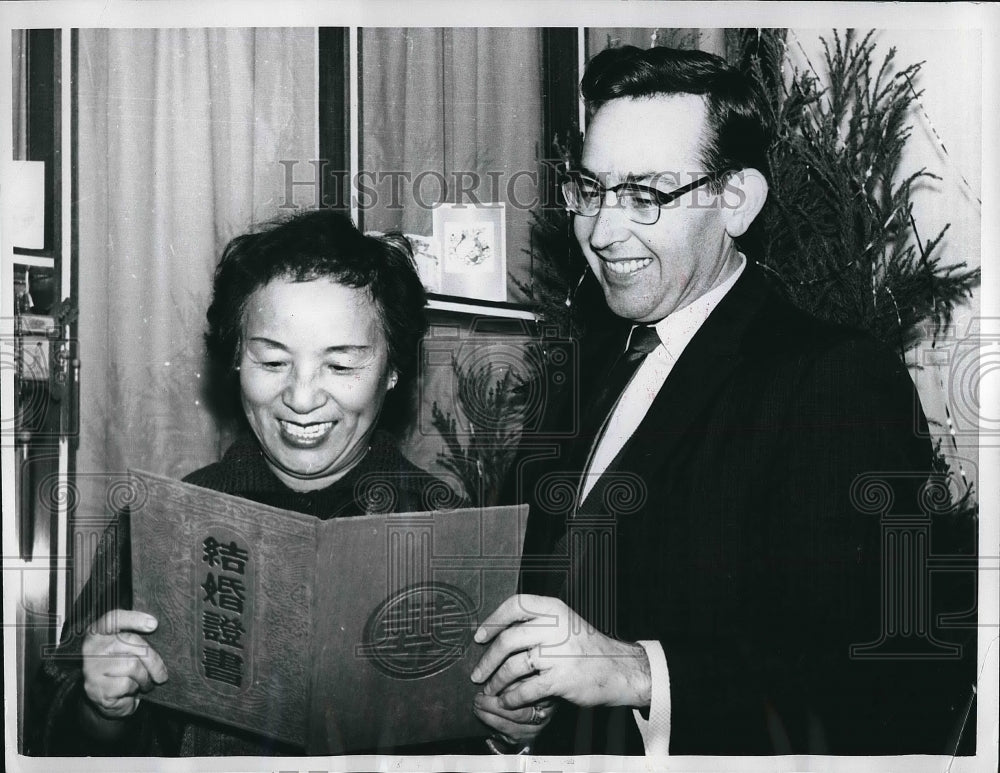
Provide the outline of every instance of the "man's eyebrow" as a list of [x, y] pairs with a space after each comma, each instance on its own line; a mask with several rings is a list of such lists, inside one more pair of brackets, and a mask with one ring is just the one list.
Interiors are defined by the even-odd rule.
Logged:
[[653, 183], [661, 181], [666, 181], [671, 184], [680, 184], [681, 180], [681, 174], [677, 172], [660, 170], [652, 170], [628, 174], [623, 178], [625, 182], [649, 182]]
[[[669, 181], [679, 181], [680, 174], [672, 171], [654, 170], [634, 172], [628, 172], [619, 176], [622, 183], [631, 183], [648, 180], [665, 179]], [[613, 175], [610, 173], [597, 173], [581, 165], [576, 171], [598, 180], [600, 182], [605, 183]]]
[[650, 171], [630, 172], [623, 176], [626, 181], [633, 181], [642, 180], [650, 178], [662, 177], [674, 174], [671, 172], [665, 172], [661, 170], [648, 170]]

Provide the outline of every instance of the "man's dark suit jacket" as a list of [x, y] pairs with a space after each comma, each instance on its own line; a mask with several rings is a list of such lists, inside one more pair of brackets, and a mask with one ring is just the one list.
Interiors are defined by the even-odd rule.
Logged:
[[[822, 323], [789, 305], [770, 289], [759, 269], [749, 266], [682, 353], [642, 423], [574, 515], [566, 486], [576, 484], [594, 433], [585, 431], [560, 446], [558, 458], [536, 463], [523, 457], [516, 470], [522, 496], [531, 502], [522, 578], [523, 591], [561, 597], [595, 625], [622, 641], [658, 640], [664, 649], [670, 677], [671, 754], [849, 754], [954, 753], [974, 693], [975, 628], [951, 630], [950, 638], [963, 640], [962, 658], [948, 651], [935, 622], [938, 611], [962, 612], [975, 600], [943, 601], [941, 583], [915, 585], [925, 573], [882, 558], [883, 546], [911, 556], [932, 549], [918, 539], [926, 524], [916, 492], [931, 468], [931, 448], [913, 383], [897, 357], [861, 334]], [[581, 710], [564, 703], [538, 740], [536, 752], [642, 754], [644, 749], [629, 708]], [[924, 612], [883, 608], [884, 586], [905, 575], [895, 592], [917, 594]], [[852, 657], [851, 646], [880, 642], [888, 619], [902, 620], [902, 633]], [[883, 515], [918, 515], [892, 534], [903, 535], [908, 547], [893, 541]], [[590, 363], [581, 378], [590, 385], [602, 379], [602, 367]], [[965, 752], [974, 741], [975, 715], [971, 711], [962, 741]], [[949, 591], [969, 593], [975, 578], [966, 578]], [[919, 616], [935, 625], [913, 636]], [[623, 346], [624, 341], [601, 349], [606, 360]], [[594, 426], [585, 409], [578, 424]]]

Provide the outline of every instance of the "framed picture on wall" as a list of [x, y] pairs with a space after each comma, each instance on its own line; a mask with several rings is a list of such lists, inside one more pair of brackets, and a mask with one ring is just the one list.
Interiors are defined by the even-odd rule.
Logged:
[[433, 210], [433, 239], [436, 244], [440, 274], [440, 292], [447, 295], [503, 302], [507, 300], [507, 272], [505, 230], [505, 207], [502, 202], [483, 205], [440, 203]]

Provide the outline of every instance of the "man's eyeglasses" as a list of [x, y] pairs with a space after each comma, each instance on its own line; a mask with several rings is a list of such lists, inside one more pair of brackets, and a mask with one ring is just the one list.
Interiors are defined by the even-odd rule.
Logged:
[[579, 172], [570, 172], [561, 187], [568, 209], [576, 214], [588, 217], [596, 216], [602, 207], [608, 193], [614, 193], [616, 205], [622, 207], [628, 217], [636, 223], [651, 225], [656, 223], [659, 217], [661, 208], [669, 204], [684, 194], [703, 186], [714, 178], [710, 175], [701, 177], [686, 185], [668, 192], [664, 192], [654, 187], [633, 182], [626, 182], [610, 187], [606, 187], [593, 177]]

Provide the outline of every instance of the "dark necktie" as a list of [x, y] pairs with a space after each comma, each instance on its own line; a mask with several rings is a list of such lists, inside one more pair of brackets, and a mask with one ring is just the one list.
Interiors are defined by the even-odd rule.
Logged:
[[589, 442], [589, 447], [585, 462], [581, 470], [581, 492], [584, 478], [590, 467], [594, 453], [610, 419], [619, 397], [646, 356], [662, 343], [654, 326], [637, 325], [632, 328], [625, 349], [616, 360], [609, 371], [597, 396], [590, 404], [581, 434], [581, 441], [585, 444]]
[[[589, 415], [603, 427], [610, 415], [620, 395], [648, 353], [652, 352], [661, 343], [655, 327], [644, 325], [637, 325], [632, 328], [625, 349], [613, 364], [596, 398], [591, 404]], [[598, 439], [599, 433], [594, 439]]]

